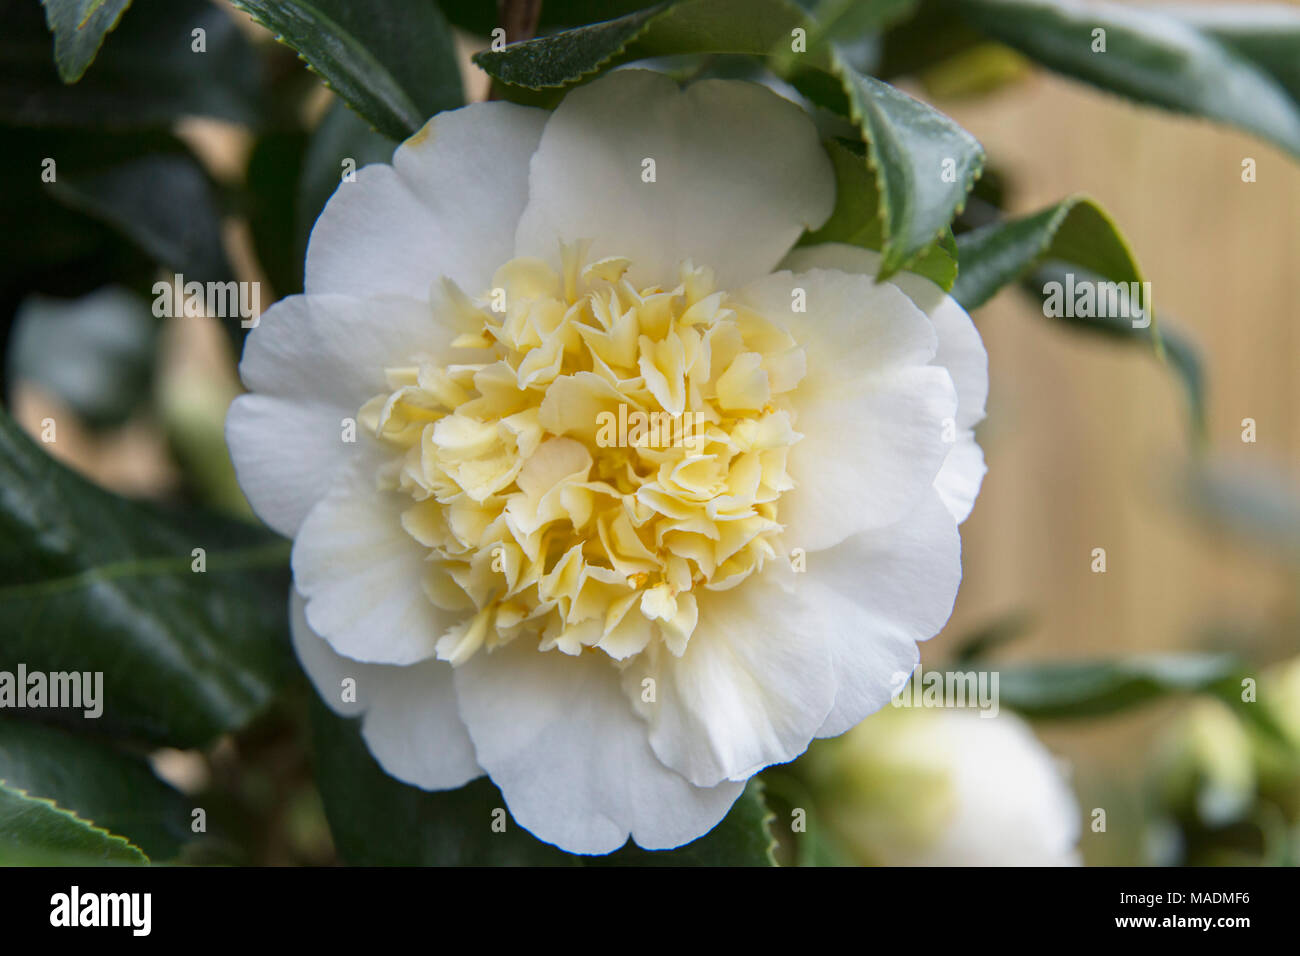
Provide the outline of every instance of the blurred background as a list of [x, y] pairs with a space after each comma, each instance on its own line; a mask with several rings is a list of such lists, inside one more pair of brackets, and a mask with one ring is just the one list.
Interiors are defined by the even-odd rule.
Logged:
[[[922, 667], [942, 669], [975, 634], [991, 631], [1006, 637], [989, 656], [997, 662], [1114, 657], [1159, 651], [1229, 650], [1263, 670], [1300, 654], [1300, 277], [1300, 166], [1275, 147], [1238, 131], [1140, 106], [1029, 67], [1007, 52], [987, 90], [962, 90], [939, 74], [899, 83], [949, 115], [983, 142], [1007, 215], [1026, 215], [1079, 191], [1099, 201], [1122, 227], [1153, 286], [1163, 321], [1192, 339], [1201, 354], [1207, 388], [1204, 466], [1196, 468], [1185, 398], [1177, 378], [1147, 349], [1079, 332], [1051, 320], [1023, 293], [1009, 286], [975, 315], [990, 356], [989, 415], [979, 433], [990, 471], [963, 534], [965, 578], [950, 625], [923, 648]], [[59, 440], [46, 450], [104, 486], [127, 495], [196, 500], [237, 512], [245, 509], [225, 461], [220, 429], [226, 405], [237, 392], [235, 344], [214, 319], [145, 321], [108, 295], [82, 308], [80, 320], [104, 330], [120, 355], [115, 379], [102, 381], [43, 362], [63, 299], [25, 298], [10, 333], [6, 385], [10, 411], [35, 436], [47, 417], [59, 421]], [[1101, 718], [1037, 721], [1034, 731], [1063, 762], [1085, 817], [1080, 847], [1086, 862], [1291, 862], [1297, 848], [1295, 767], [1277, 770], [1234, 716], [1211, 702], [1176, 697]], [[259, 144], [241, 124], [185, 119], [175, 130], [222, 188], [240, 189]], [[233, 206], [222, 217], [222, 238], [235, 277], [261, 282], [263, 311], [279, 292], [254, 239], [257, 209]], [[265, 851], [263, 862], [311, 862], [331, 859], [320, 810], [309, 793], [292, 812], [294, 837]], [[157, 764], [175, 779], [200, 787], [221, 763], [166, 753]], [[484, 99], [489, 83], [467, 58], [483, 41], [464, 35], [458, 40], [467, 99]], [[319, 87], [301, 100], [311, 125], [331, 109], [331, 95]], [[1227, 811], [1197, 800], [1206, 787], [1237, 788]], [[105, 409], [96, 399], [141, 389], [148, 397]], [[1108, 809], [1108, 832], [1088, 832], [1087, 813]], [[270, 38], [242, 15], [231, 17], [255, 44]], [[303, 71], [284, 50], [285, 84]], [[1096, 547], [1106, 549], [1106, 573], [1092, 571]], [[1256, 182], [1242, 182], [1242, 162], [1255, 160]], [[1254, 420], [1254, 442], [1243, 442], [1243, 419]], [[1265, 834], [1276, 818], [1281, 844]]]

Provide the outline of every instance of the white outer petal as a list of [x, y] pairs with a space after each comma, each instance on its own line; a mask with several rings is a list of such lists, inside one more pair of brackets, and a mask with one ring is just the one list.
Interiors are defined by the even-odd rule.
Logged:
[[962, 576], [960, 539], [955, 520], [934, 491], [910, 515], [893, 525], [849, 537], [834, 548], [808, 556], [808, 568], [801, 586], [811, 589], [810, 600], [822, 613], [838, 686], [833, 709], [816, 734], [820, 738], [840, 735], [885, 705], [915, 667], [920, 656], [916, 644], [937, 634], [949, 619]]
[[[725, 780], [743, 781], [769, 764], [787, 762], [803, 752], [831, 709], [836, 690], [823, 619], [810, 591], [797, 585], [787, 562], [779, 557], [733, 590], [699, 593], [699, 622], [681, 659], [660, 648], [632, 660], [623, 673], [625, 691], [649, 726], [651, 745], [660, 758], [699, 786], [711, 786]], [[656, 702], [641, 701], [641, 686], [647, 676], [655, 681]]]
[[622, 847], [630, 835], [644, 849], [667, 849], [691, 842], [717, 825], [742, 791], [744, 783], [725, 783], [713, 788], [698, 788], [659, 761], [646, 742], [646, 726], [633, 713], [620, 688], [618, 670], [595, 653], [575, 656], [539, 652], [529, 642], [517, 641], [490, 654], [480, 653], [454, 672], [461, 714], [475, 745], [478, 761], [500, 789], [515, 820], [540, 839], [573, 853], [604, 854]]
[[346, 296], [292, 296], [273, 305], [249, 333], [240, 367], [241, 378], [251, 393], [235, 399], [227, 416], [226, 435], [239, 483], [258, 517], [286, 537], [295, 535], [310, 508], [323, 496], [345, 463], [364, 457], [376, 468], [381, 460], [369, 436], [358, 434], [355, 444], [343, 441], [344, 419], [354, 419], [363, 402], [386, 390], [384, 367], [407, 364], [421, 351], [437, 354], [445, 349], [457, 331], [435, 320], [435, 307], [423, 300], [391, 296], [362, 299]]
[[358, 171], [354, 182], [342, 182], [314, 225], [308, 246], [304, 285], [307, 293], [400, 294], [423, 298], [437, 278], [448, 275], [471, 294], [485, 293], [495, 269], [512, 257], [514, 232], [528, 196], [528, 166], [549, 115], [546, 111], [493, 101], [439, 114], [395, 150], [393, 165], [373, 164]]
[[[929, 319], [897, 288], [861, 275], [819, 269], [801, 273], [778, 272], [744, 288], [736, 298], [787, 328], [807, 354], [807, 374], [791, 396], [797, 415], [794, 428], [804, 436], [790, 451], [788, 469], [797, 486], [782, 496], [778, 518], [786, 527], [787, 544], [811, 552], [830, 547], [853, 533], [894, 524], [928, 494], [951, 448], [944, 440], [945, 421], [956, 416], [956, 393], [948, 371], [932, 364], [938, 340]], [[792, 304], [801, 289], [807, 312], [793, 312]]]
[[295, 584], [306, 600], [306, 618], [314, 632], [322, 636], [341, 655], [373, 663], [407, 665], [432, 657], [438, 639], [464, 616], [440, 610], [430, 601], [422, 587], [426, 552], [401, 526], [400, 515], [410, 498], [377, 489], [372, 468], [348, 468], [306, 517], [294, 543], [291, 562]]
[[[369, 751], [388, 774], [404, 782], [429, 790], [454, 789], [481, 775], [467, 731], [459, 718], [451, 667], [435, 660], [404, 667], [364, 663], [339, 655], [311, 629], [305, 617], [303, 598], [294, 590], [290, 597], [291, 632], [297, 657], [328, 707], [341, 716], [351, 717], [363, 714], [362, 733]], [[356, 702], [342, 701], [342, 682], [346, 677], [356, 681]]]
[[[956, 440], [935, 482], [945, 503], [960, 524], [970, 515], [986, 470], [982, 451], [976, 442], [973, 429], [985, 416], [988, 391], [988, 357], [977, 329], [966, 311], [931, 280], [913, 273], [899, 272], [885, 281], [901, 289], [931, 320], [938, 335], [938, 347], [932, 363], [949, 369], [957, 391]], [[781, 265], [792, 270], [831, 269], [874, 277], [879, 271], [881, 256], [877, 252], [845, 244], [828, 243], [793, 249]]]
[[[593, 239], [593, 256], [622, 255], [632, 259], [629, 277], [638, 287], [653, 283], [676, 286], [678, 262], [686, 258], [713, 268], [720, 288], [734, 288], [771, 271], [805, 228], [815, 228], [829, 216], [834, 202], [834, 173], [811, 120], [800, 108], [760, 85], [726, 80], [704, 80], [682, 90], [667, 75], [643, 70], [618, 70], [568, 94], [547, 124], [531, 167], [528, 205], [520, 221], [515, 251], [557, 262], [558, 242]], [[655, 160], [655, 183], [642, 182], [643, 160]]]

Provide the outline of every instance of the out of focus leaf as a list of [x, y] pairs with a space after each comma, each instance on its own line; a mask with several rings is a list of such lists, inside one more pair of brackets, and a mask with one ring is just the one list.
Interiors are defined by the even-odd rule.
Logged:
[[[267, 705], [289, 668], [287, 633], [288, 546], [266, 530], [192, 511], [173, 515], [153, 506], [128, 501], [96, 487], [54, 461], [6, 416], [0, 418], [0, 664], [24, 663], [29, 672], [103, 672], [105, 704], [95, 730], [107, 735], [131, 737], [178, 747], [196, 746], [243, 725]], [[81, 716], [49, 710], [13, 712], [32, 718], [81, 723]], [[205, 570], [197, 571], [195, 549], [201, 549]]]
[[[20, 125], [112, 129], [167, 126], [182, 115], [202, 115], [251, 124], [259, 119], [258, 95], [262, 81], [261, 60], [227, 11], [206, 0], [134, 0], [131, 12], [109, 36], [90, 71], [72, 87], [63, 83], [50, 55], [50, 38], [39, 7], [30, 0], [0, 0], [0, 113], [1, 121]], [[84, 139], [81, 148], [93, 153], [95, 140]], [[195, 50], [201, 30], [203, 52]]]
[[1212, 37], [1271, 74], [1289, 93], [1293, 100], [1300, 102], [1300, 17], [1300, 9], [1278, 3], [1259, 4], [1221, 3], [1211, 4], [1161, 5], [1150, 9], [1158, 15], [1171, 17], [1186, 23], [1201, 33]]
[[23, 791], [33, 797], [46, 798], [81, 818], [129, 839], [155, 861], [175, 858], [185, 840], [191, 836], [188, 824], [190, 810], [182, 796], [155, 776], [145, 760], [98, 742], [63, 730], [8, 718], [0, 719], [0, 784]]
[[0, 866], [70, 866], [139, 864], [149, 862], [141, 851], [124, 839], [98, 827], [57, 806], [51, 801], [30, 796], [17, 789], [0, 784]]
[[1295, 477], [1258, 465], [1248, 468], [1239, 463], [1192, 463], [1183, 476], [1180, 489], [1183, 502], [1196, 514], [1220, 529], [1267, 545], [1293, 557], [1300, 557], [1300, 494]]
[[[1282, 65], [1277, 58], [1287, 42], [1279, 37], [1263, 38], [1266, 31], [1248, 30], [1231, 46], [1191, 21], [1166, 14], [1162, 8], [1098, 3], [1083, 4], [1064, 0], [953, 0], [954, 9], [982, 32], [1017, 49], [1055, 71], [1145, 103], [1222, 122], [1252, 132], [1300, 157], [1300, 103], [1271, 72], [1278, 69], [1286, 79], [1294, 78], [1295, 46], [1290, 47], [1291, 66]], [[1250, 53], [1263, 50], [1267, 59], [1263, 65], [1252, 61]], [[1219, 37], [1228, 31], [1220, 26]]]
[[373, 0], [363, 5], [344, 0], [231, 0], [298, 53], [345, 100], [381, 132], [394, 139], [406, 139], [437, 112], [459, 106], [464, 101], [450, 28], [433, 0]]
[[248, 219], [259, 262], [270, 281], [277, 298], [302, 292], [303, 259], [297, 252], [295, 238], [295, 200], [308, 138], [305, 132], [290, 129], [271, 131], [258, 140], [250, 156], [246, 176], [249, 200]]
[[106, 34], [113, 29], [132, 0], [42, 0], [47, 23], [55, 38], [54, 57], [60, 76], [65, 83], [73, 83], [80, 79], [98, 52]]
[[119, 425], [150, 395], [158, 323], [144, 299], [122, 288], [106, 287], [88, 296], [72, 301], [33, 296], [21, 306], [7, 355], [7, 380], [26, 380], [51, 392], [93, 427]]
[[1231, 682], [1241, 670], [1241, 664], [1231, 655], [1203, 654], [1166, 654], [1098, 661], [1057, 661], [1001, 667], [998, 691], [1000, 704], [1033, 718], [1062, 718], [1089, 717], [1115, 713], [1174, 693], [1208, 691], [1225, 682]]

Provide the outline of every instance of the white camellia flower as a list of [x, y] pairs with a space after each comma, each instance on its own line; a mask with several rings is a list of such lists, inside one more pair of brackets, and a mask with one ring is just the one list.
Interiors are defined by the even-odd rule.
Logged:
[[824, 802], [825, 820], [856, 860], [874, 864], [920, 866], [1067, 866], [1081, 863], [1077, 847], [1081, 831], [1081, 810], [1059, 764], [1023, 720], [1004, 710], [993, 717], [968, 709], [924, 709], [887, 707], [838, 740], [823, 746], [812, 755], [812, 779]]
[[[337, 190], [314, 227], [306, 260], [305, 294], [277, 302], [248, 337], [240, 373], [250, 392], [233, 403], [226, 431], [241, 484], [259, 516], [293, 539], [293, 632], [301, 662], [336, 712], [364, 714], [364, 740], [390, 775], [425, 789], [455, 788], [486, 772], [523, 828], [573, 853], [609, 853], [631, 838], [647, 849], [677, 847], [714, 827], [758, 769], [797, 757], [814, 737], [840, 734], [890, 699], [892, 675], [916, 666], [917, 646], [947, 621], [961, 576], [958, 524], [970, 510], [985, 468], [971, 429], [984, 413], [987, 357], [968, 315], [932, 283], [911, 275], [876, 284], [877, 255], [851, 247], [790, 249], [804, 231], [827, 220], [835, 200], [832, 169], [807, 113], [758, 84], [708, 79], [683, 89], [661, 73], [623, 69], [573, 91], [553, 113], [495, 101], [440, 114], [396, 150], [392, 165], [369, 165]], [[340, 702], [345, 677], [357, 681], [356, 702]]]

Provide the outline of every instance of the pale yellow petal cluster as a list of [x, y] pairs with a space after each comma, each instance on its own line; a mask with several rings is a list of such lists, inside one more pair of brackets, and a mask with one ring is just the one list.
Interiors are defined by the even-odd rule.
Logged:
[[389, 391], [366, 402], [358, 419], [395, 453], [378, 478], [383, 489], [411, 497], [401, 519], [404, 530], [429, 552], [424, 591], [436, 606], [465, 616], [438, 641], [437, 656], [458, 665], [477, 653], [523, 636], [571, 655], [593, 647], [622, 662], [660, 640], [672, 654], [683, 654], [699, 619], [699, 590], [728, 590], [776, 555], [779, 496], [794, 485], [786, 470], [788, 448], [799, 439], [788, 398], [804, 375], [804, 352], [779, 324], [740, 305], [715, 287], [711, 270], [683, 263], [676, 288], [636, 288], [625, 278], [630, 262], [617, 256], [587, 262], [585, 244], [564, 248], [560, 274], [539, 259], [517, 258], [497, 270], [491, 291], [474, 300], [446, 282], [448, 314], [436, 317], [463, 331], [453, 343], [467, 361], [449, 365], [415, 354], [409, 366], [386, 369]]

